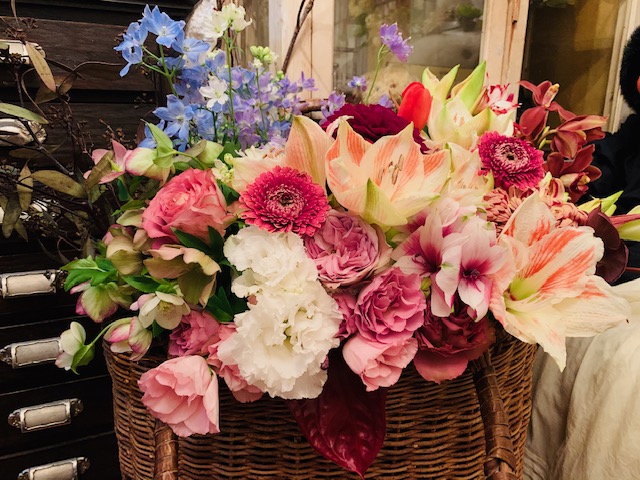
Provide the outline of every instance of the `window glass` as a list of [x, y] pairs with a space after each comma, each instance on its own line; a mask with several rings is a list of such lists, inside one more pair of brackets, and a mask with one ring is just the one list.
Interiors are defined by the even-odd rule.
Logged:
[[381, 75], [376, 83], [380, 91], [373, 94], [391, 93], [396, 95], [408, 82], [419, 79], [426, 66], [438, 76], [456, 65], [461, 64], [461, 72], [457, 78], [465, 78], [466, 70], [470, 71], [478, 64], [482, 31], [484, 0], [336, 0], [334, 51], [334, 88], [341, 90], [348, 90], [347, 84], [354, 75], [365, 75], [370, 79], [375, 69], [378, 49], [380, 45], [379, 28], [381, 24], [397, 22], [404, 38], [411, 37], [410, 43], [415, 49], [406, 64], [400, 63], [390, 54], [385, 59], [387, 74]]
[[[535, 0], [531, 4], [530, 8], [522, 78], [537, 84], [545, 80], [549, 80], [560, 85], [559, 95], [555, 98], [562, 106], [577, 114], [604, 114], [604, 110], [612, 58], [612, 51], [615, 39], [620, 9], [625, 0]], [[618, 91], [616, 84], [613, 91]], [[613, 71], [617, 70], [617, 64]]]

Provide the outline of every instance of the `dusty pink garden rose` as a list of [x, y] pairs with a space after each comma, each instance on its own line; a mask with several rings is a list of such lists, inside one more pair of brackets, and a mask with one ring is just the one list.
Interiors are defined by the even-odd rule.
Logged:
[[143, 374], [139, 381], [139, 387], [143, 393], [142, 402], [153, 415], [165, 423], [180, 437], [185, 437], [195, 434], [219, 433], [219, 405], [217, 377], [211, 371], [204, 358], [199, 356], [184, 356], [168, 360]]
[[235, 334], [235, 325], [231, 324], [221, 324], [217, 332], [216, 337], [213, 342], [208, 345], [208, 350], [209, 356], [207, 361], [213, 368], [216, 373], [222, 377], [233, 395], [237, 400], [243, 403], [247, 403], [255, 401], [262, 397], [263, 393], [257, 386], [249, 385], [240, 372], [238, 366], [222, 362], [218, 356], [218, 349], [221, 344], [230, 337]]
[[398, 344], [385, 344], [367, 340], [360, 335], [356, 335], [348, 340], [343, 348], [343, 356], [347, 364], [355, 373], [359, 375], [366, 387], [366, 391], [374, 391], [381, 387], [389, 387], [395, 384], [399, 379], [403, 369], [409, 364], [416, 354], [418, 347], [418, 342], [414, 337]]
[[357, 329], [354, 323], [354, 313], [357, 302], [357, 299], [354, 293], [349, 289], [343, 289], [335, 291], [331, 295], [336, 302], [339, 310], [344, 316], [336, 336], [341, 339], [346, 338], [357, 332]]
[[353, 320], [358, 333], [368, 340], [390, 344], [397, 344], [407, 340], [424, 322], [424, 312], [426, 305], [425, 296], [421, 289], [421, 277], [416, 274], [405, 274], [399, 268], [393, 267], [374, 277], [372, 281], [360, 291], [354, 311]]
[[207, 345], [212, 337], [217, 333], [220, 327], [219, 323], [212, 315], [205, 311], [192, 310], [189, 314], [183, 316], [180, 323], [177, 328], [171, 331], [169, 338], [169, 346], [168, 353], [172, 356], [183, 356], [204, 353]]
[[173, 178], [156, 194], [142, 214], [142, 226], [151, 238], [173, 243], [179, 241], [171, 228], [177, 229], [208, 242], [209, 236], [208, 227], [213, 227], [223, 236], [227, 226], [233, 221], [234, 216], [228, 212], [226, 202], [223, 195], [211, 170], [204, 171], [195, 169], [189, 169]]
[[438, 383], [455, 378], [462, 374], [466, 369], [468, 362], [481, 356], [495, 340], [495, 331], [486, 316], [476, 322], [467, 312], [467, 307], [457, 296], [454, 302], [454, 312], [448, 317], [444, 318], [433, 315], [428, 305], [425, 317], [425, 324], [414, 333], [420, 348], [414, 359], [414, 365], [424, 379]]
[[359, 217], [350, 213], [330, 210], [324, 223], [313, 237], [305, 237], [305, 246], [309, 257], [313, 259], [317, 267], [321, 284], [330, 289], [352, 285], [360, 281], [376, 269], [388, 263], [391, 255], [391, 249], [387, 244], [383, 233], [379, 227], [375, 227], [367, 223]]

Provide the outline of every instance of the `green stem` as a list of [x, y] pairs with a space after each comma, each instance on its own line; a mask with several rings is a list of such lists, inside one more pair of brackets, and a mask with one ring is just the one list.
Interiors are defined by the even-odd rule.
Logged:
[[107, 331], [111, 326], [111, 324], [110, 324], [105, 327], [105, 328], [101, 330], [91, 343], [86, 346], [90, 347], [93, 346]]
[[374, 76], [364, 103], [368, 104], [370, 96], [372, 92], [376, 82], [379, 72], [382, 60], [388, 52], [388, 48], [383, 44], [378, 51], [376, 68], [375, 71]]
[[267, 140], [268, 131], [265, 114], [262, 107], [263, 105], [261, 100], [260, 83], [259, 84], [260, 77], [260, 73], [259, 69], [256, 69], [256, 81], [258, 100], [258, 106], [261, 116], [263, 128], [263, 133], [262, 137]]
[[223, 37], [225, 45], [225, 49], [228, 72], [228, 92], [229, 100], [230, 118], [232, 126], [233, 140], [235, 142], [237, 142], [237, 136], [235, 118], [233, 102], [232, 73], [232, 68], [231, 49], [233, 44], [233, 40], [229, 35], [228, 29], [225, 33]]

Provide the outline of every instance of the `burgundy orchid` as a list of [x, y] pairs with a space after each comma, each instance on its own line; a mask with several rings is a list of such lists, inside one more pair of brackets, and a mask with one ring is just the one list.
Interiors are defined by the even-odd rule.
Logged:
[[[531, 92], [535, 106], [523, 112], [517, 125], [518, 136], [537, 148], [542, 149], [546, 146], [550, 147], [545, 166], [552, 176], [560, 179], [567, 190], [573, 202], [577, 201], [588, 189], [588, 183], [600, 177], [601, 171], [591, 164], [595, 147], [590, 143], [604, 137], [602, 126], [607, 122], [605, 117], [594, 115], [576, 115], [560, 106], [554, 99], [559, 87], [546, 80], [537, 86], [523, 80], [520, 84]], [[554, 130], [547, 125], [549, 112], [557, 112], [561, 122]]]

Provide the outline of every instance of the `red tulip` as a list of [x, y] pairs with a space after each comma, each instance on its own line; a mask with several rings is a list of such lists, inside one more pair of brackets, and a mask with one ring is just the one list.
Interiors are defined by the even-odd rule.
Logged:
[[402, 100], [398, 110], [398, 115], [403, 118], [414, 123], [414, 126], [421, 131], [427, 123], [432, 103], [432, 96], [422, 83], [418, 82], [411, 82], [405, 89], [402, 95]]

